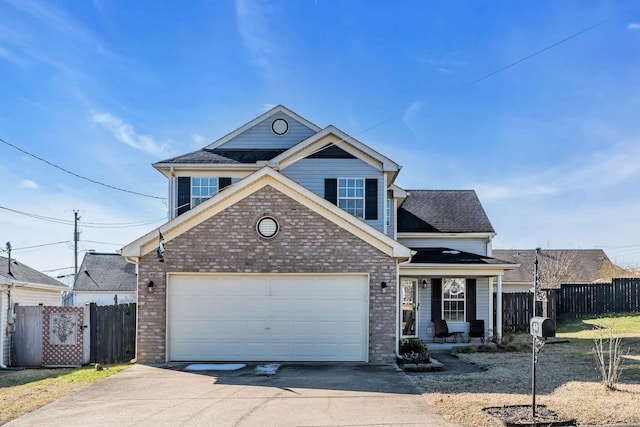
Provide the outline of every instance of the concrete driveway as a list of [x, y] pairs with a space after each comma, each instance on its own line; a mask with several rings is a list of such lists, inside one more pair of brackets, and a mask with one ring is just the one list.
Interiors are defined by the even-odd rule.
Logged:
[[402, 372], [397, 372], [392, 366], [379, 366], [344, 364], [284, 364], [274, 376], [257, 375], [254, 364], [238, 371], [207, 371], [198, 373], [138, 365], [61, 399], [7, 424], [12, 427], [41, 425], [54, 426], [175, 426], [179, 425], [236, 426], [365, 426], [397, 425], [402, 426], [452, 426], [427, 405], [416, 388]]

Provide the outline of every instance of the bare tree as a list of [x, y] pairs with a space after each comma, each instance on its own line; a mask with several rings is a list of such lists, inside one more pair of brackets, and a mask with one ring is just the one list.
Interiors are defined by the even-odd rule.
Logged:
[[581, 259], [576, 251], [566, 250], [541, 250], [539, 254], [539, 276], [540, 284], [542, 289], [551, 289], [560, 288], [562, 283], [569, 283], [577, 281], [581, 275], [583, 267]]
[[636, 267], [622, 267], [614, 264], [610, 262], [605, 262], [602, 266], [600, 270], [600, 274], [603, 280], [610, 282], [615, 278], [619, 278], [640, 277], [640, 268]]

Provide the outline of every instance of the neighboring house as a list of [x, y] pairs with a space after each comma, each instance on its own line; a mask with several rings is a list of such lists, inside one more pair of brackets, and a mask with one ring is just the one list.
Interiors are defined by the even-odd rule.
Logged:
[[10, 361], [10, 344], [15, 322], [14, 309], [16, 304], [23, 306], [61, 306], [61, 293], [69, 288], [60, 282], [49, 276], [20, 263], [14, 259], [0, 256], [0, 367], [6, 367]]
[[[542, 249], [538, 257], [538, 266], [541, 288], [559, 288], [562, 283], [586, 283], [609, 282], [604, 276], [606, 267], [613, 265], [603, 250], [599, 249]], [[503, 280], [503, 292], [513, 293], [518, 292], [527, 292], [533, 288], [535, 255], [536, 249], [517, 249], [511, 250], [493, 249], [493, 255], [498, 258], [519, 264], [518, 268], [506, 271]]]
[[82, 306], [91, 303], [99, 305], [110, 305], [136, 302], [136, 290], [137, 280], [135, 266], [129, 263], [119, 254], [111, 253], [86, 252], [73, 287], [73, 306]]
[[486, 335], [501, 334], [501, 326], [493, 324], [493, 287], [500, 291], [502, 274], [515, 265], [492, 258], [491, 243], [495, 233], [474, 191], [403, 190], [394, 183], [401, 166], [333, 126], [319, 127], [280, 105], [202, 149], [153, 164], [168, 180], [169, 222], [124, 247], [121, 254], [138, 267], [138, 317], [137, 360], [141, 362], [238, 360], [261, 361], [347, 361], [394, 362], [401, 337], [434, 338], [433, 319], [446, 318], [452, 331], [468, 331], [469, 320], [484, 319]]

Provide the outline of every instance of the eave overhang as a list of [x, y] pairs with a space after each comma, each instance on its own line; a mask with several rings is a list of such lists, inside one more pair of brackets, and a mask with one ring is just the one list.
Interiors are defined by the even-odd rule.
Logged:
[[519, 264], [492, 264], [488, 265], [480, 264], [462, 264], [440, 263], [424, 263], [420, 264], [404, 264], [400, 265], [400, 274], [411, 275], [438, 276], [454, 276], [459, 274], [463, 274], [471, 276], [502, 276], [506, 270], [511, 270], [519, 267]]

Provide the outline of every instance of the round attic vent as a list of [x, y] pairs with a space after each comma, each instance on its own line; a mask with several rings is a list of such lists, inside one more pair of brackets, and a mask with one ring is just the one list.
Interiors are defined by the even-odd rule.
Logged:
[[265, 216], [258, 221], [256, 228], [259, 235], [265, 238], [270, 238], [274, 237], [277, 233], [279, 229], [279, 225], [275, 219], [271, 217]]
[[285, 119], [279, 118], [272, 122], [272, 130], [275, 134], [280, 136], [285, 134], [288, 132], [289, 126], [288, 122]]

